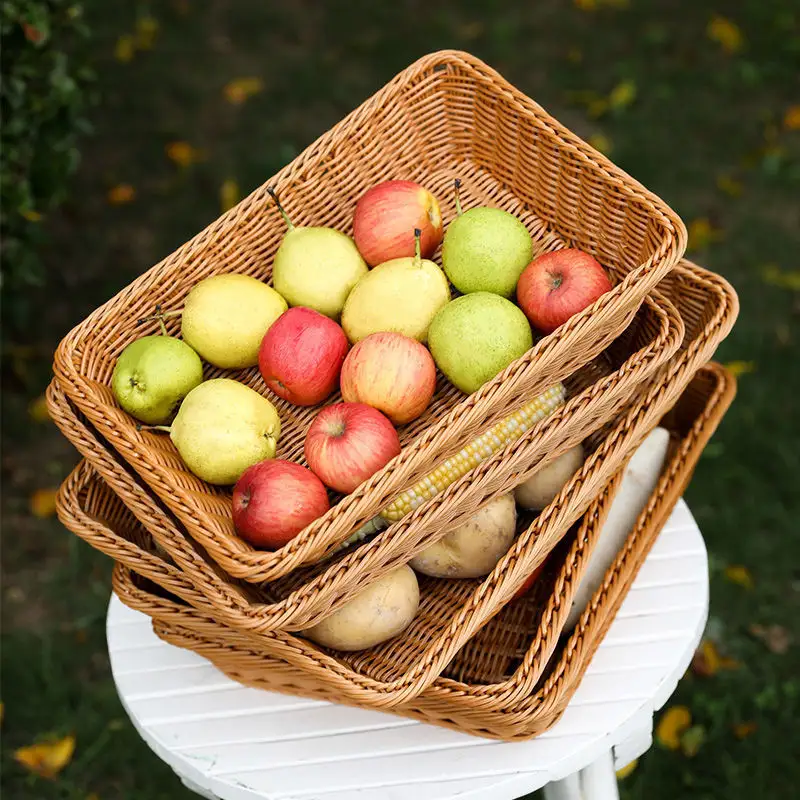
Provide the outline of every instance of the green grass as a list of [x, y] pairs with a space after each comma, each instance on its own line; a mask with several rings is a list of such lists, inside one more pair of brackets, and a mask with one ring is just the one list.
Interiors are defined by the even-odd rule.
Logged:
[[[86, 11], [95, 31], [94, 51], [101, 98], [68, 206], [46, 221], [48, 283], [25, 299], [33, 310], [29, 330], [3, 342], [3, 382], [3, 789], [5, 798], [87, 798], [146, 800], [191, 796], [132, 731], [112, 687], [104, 644], [104, 616], [109, 590], [109, 563], [59, 527], [57, 521], [32, 517], [27, 500], [34, 490], [59, 484], [77, 458], [52, 425], [28, 422], [27, 404], [46, 387], [53, 348], [65, 332], [105, 299], [218, 216], [221, 182], [233, 178], [248, 193], [408, 63], [428, 51], [451, 46], [475, 52], [583, 137], [602, 133], [613, 143], [612, 159], [672, 205], [687, 220], [709, 218], [724, 237], [690, 256], [731, 280], [741, 296], [741, 316], [717, 358], [753, 362], [754, 372], [741, 376], [739, 396], [698, 468], [687, 496], [712, 552], [712, 630], [743, 667], [706, 679], [686, 678], [670, 702], [686, 704], [708, 734], [695, 758], [653, 747], [622, 786], [625, 798], [792, 798], [800, 775], [791, 749], [800, 708], [797, 647], [776, 655], [746, 633], [751, 623], [780, 624], [796, 632], [800, 600], [797, 478], [800, 473], [798, 336], [799, 294], [763, 281], [765, 264], [797, 271], [800, 182], [800, 133], [780, 129], [785, 108], [798, 100], [796, 76], [800, 63], [800, 14], [791, 1], [742, 0], [735, 4], [664, 0], [631, 0], [628, 8], [584, 12], [566, 2], [414, 2], [329, 4], [165, 1], [121, 5], [93, 2]], [[13, 750], [47, 733], [76, 732], [76, 756], [57, 781], [32, 780], [13, 762]], [[637, 93], [632, 105], [596, 120], [568, 99], [575, 89], [606, 94], [623, 80], [635, 81]], [[133, 31], [137, 10], [157, 17], [161, 28], [153, 48], [124, 65], [113, 58], [116, 37]], [[728, 56], [705, 33], [714, 12], [729, 14], [746, 38], [742, 51]], [[228, 81], [245, 75], [263, 78], [265, 90], [237, 108], [226, 103], [221, 90]], [[178, 139], [204, 151], [206, 160], [181, 171], [165, 157], [165, 145]], [[750, 591], [724, 580], [728, 564], [747, 565], [755, 582]], [[106, 192], [119, 183], [133, 184], [137, 197], [127, 206], [109, 206]], [[733, 723], [753, 720], [760, 726], [752, 736], [739, 742], [730, 731]], [[734, 198], [716, 187], [720, 173], [741, 181], [742, 194]]]

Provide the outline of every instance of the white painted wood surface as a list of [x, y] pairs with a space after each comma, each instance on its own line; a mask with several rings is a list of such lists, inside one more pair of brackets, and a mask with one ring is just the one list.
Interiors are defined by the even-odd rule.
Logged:
[[689, 664], [704, 629], [708, 606], [708, 565], [703, 539], [686, 505], [681, 501], [663, 530], [562, 719], [547, 733], [529, 742], [507, 743], [494, 742], [381, 713], [255, 690], [234, 683], [199, 656], [161, 642], [152, 632], [149, 619], [112, 598], [108, 616], [108, 642], [113, 674], [122, 702], [141, 736], [189, 787], [206, 797], [247, 800], [510, 800], [583, 770], [581, 778], [591, 778], [612, 752], [617, 769], [642, 754], [651, 744], [653, 712], [666, 703]]

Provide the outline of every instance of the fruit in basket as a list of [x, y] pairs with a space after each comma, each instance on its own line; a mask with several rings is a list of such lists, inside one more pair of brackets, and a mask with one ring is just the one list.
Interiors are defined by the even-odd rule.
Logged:
[[331, 405], [322, 409], [311, 424], [307, 433], [304, 448], [305, 459], [313, 471], [328, 487], [347, 495], [401, 452], [400, 442], [396, 431], [389, 419], [377, 410], [365, 404], [344, 402]]
[[259, 370], [268, 387], [280, 397], [300, 406], [316, 405], [326, 399], [337, 387], [340, 371], [349, 347], [348, 340], [341, 327], [330, 318], [312, 309], [304, 307], [294, 307], [285, 312], [269, 329], [263, 339], [259, 354]]
[[475, 292], [458, 298], [441, 309], [431, 324], [429, 332], [429, 345], [436, 364], [449, 380], [464, 392], [473, 393], [533, 346], [531, 329], [525, 316], [510, 300], [487, 292]]
[[376, 332], [389, 331], [398, 332], [422, 342], [426, 341], [431, 321], [438, 311], [450, 301], [450, 288], [443, 272], [435, 263], [421, 257], [419, 228], [414, 232], [416, 244], [416, 251], [414, 257], [404, 257], [385, 262], [375, 267], [357, 283], [346, 300], [342, 314], [342, 325], [350, 341], [355, 343]]
[[361, 254], [371, 267], [393, 259], [413, 256], [415, 249], [413, 232], [416, 227], [421, 230], [421, 252], [423, 258], [431, 258], [442, 239], [443, 224], [438, 202], [430, 192], [416, 182], [405, 180], [393, 180], [380, 183], [369, 189], [357, 202], [353, 220], [354, 240]]
[[515, 492], [516, 502], [525, 509], [542, 510], [560, 493], [562, 489], [583, 464], [584, 460], [584, 453], [582, 445], [578, 444], [563, 453], [542, 469], [537, 471], [523, 483], [516, 487]]
[[364, 403], [383, 412], [394, 424], [403, 424], [418, 418], [430, 404], [436, 385], [436, 368], [432, 357], [427, 348], [416, 340], [398, 333], [382, 332], [370, 335], [356, 344], [345, 358], [340, 379], [342, 396], [345, 401]]
[[511, 546], [514, 540], [516, 529], [516, 507], [513, 494], [505, 494], [495, 499], [479, 510], [467, 520], [411, 559], [409, 564], [416, 571], [433, 577], [450, 578], [474, 578], [488, 575]]
[[531, 260], [533, 249], [531, 237], [523, 223], [510, 213], [499, 208], [479, 207], [462, 212], [458, 195], [459, 181], [456, 181], [456, 203], [458, 216], [448, 227], [444, 237], [442, 252], [442, 265], [445, 273], [454, 286], [464, 294], [475, 292], [488, 292], [511, 298], [521, 273]]
[[233, 521], [239, 536], [255, 547], [276, 551], [312, 522], [330, 509], [328, 495], [323, 483], [308, 469], [298, 464], [285, 460], [269, 459], [250, 466], [241, 476], [234, 487], [232, 501]]
[[209, 277], [196, 284], [186, 297], [181, 322], [182, 337], [199, 355], [212, 365], [226, 369], [251, 367], [257, 364], [259, 348], [265, 332], [288, 307], [284, 298], [272, 288], [252, 277], [240, 274], [222, 274]]
[[339, 318], [350, 291], [367, 272], [367, 266], [352, 239], [334, 228], [316, 226], [308, 227], [295, 226], [283, 208], [275, 192], [270, 187], [269, 192], [276, 204], [288, 228], [283, 240], [274, 257], [272, 279], [274, 288], [293, 306], [303, 306], [311, 308], [335, 320]]
[[598, 298], [612, 289], [612, 285], [606, 272], [597, 260], [588, 253], [574, 248], [566, 248], [540, 255], [526, 267], [519, 280], [517, 287], [517, 301], [534, 327], [544, 333], [551, 333], [570, 318], [595, 302]]
[[546, 558], [539, 566], [534, 569], [532, 573], [528, 576], [512, 598], [512, 600], [516, 600], [526, 595], [532, 588], [543, 571], [546, 563]]
[[219, 485], [233, 485], [248, 467], [265, 459], [274, 457], [281, 428], [278, 413], [270, 401], [243, 384], [229, 378], [206, 380], [186, 395], [171, 426], [166, 428], [177, 450], [190, 471], [206, 482]]
[[203, 368], [200, 358], [194, 350], [181, 340], [167, 335], [164, 327], [164, 334], [145, 336], [127, 345], [118, 358], [111, 379], [112, 391], [119, 405], [136, 419], [149, 424], [160, 424], [168, 421], [183, 398], [203, 381]]
[[406, 565], [402, 565], [373, 582], [322, 621], [304, 632], [307, 637], [318, 644], [332, 649], [352, 652], [367, 649], [390, 639], [407, 628], [416, 614], [419, 604], [419, 588], [415, 572]]

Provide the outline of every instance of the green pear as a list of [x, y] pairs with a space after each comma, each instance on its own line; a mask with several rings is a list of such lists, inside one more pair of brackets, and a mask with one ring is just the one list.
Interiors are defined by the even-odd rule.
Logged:
[[118, 358], [112, 374], [111, 383], [113, 394], [122, 408], [138, 420], [150, 424], [160, 424], [169, 420], [177, 406], [189, 392], [203, 381], [203, 369], [201, 360], [194, 350], [181, 340], [164, 334], [145, 336], [127, 345]]
[[278, 412], [270, 401], [243, 384], [230, 379], [221, 378], [207, 381], [199, 385], [186, 396], [171, 426], [166, 429], [189, 470], [208, 483], [220, 485], [233, 485], [249, 466], [275, 456], [281, 428]]
[[220, 368], [236, 369], [254, 366], [258, 363], [258, 352], [265, 333], [276, 319], [289, 308], [286, 301], [277, 291], [255, 278], [240, 274], [222, 274], [208, 277], [194, 286], [186, 298], [182, 315], [181, 330], [183, 339], [209, 363]]
[[367, 274], [368, 268], [352, 239], [333, 228], [323, 227], [296, 227], [286, 213], [273, 190], [268, 189], [289, 229], [275, 255], [272, 278], [275, 289], [293, 306], [303, 306], [311, 308], [335, 320], [339, 319], [347, 297], [360, 278]]
[[458, 298], [447, 305], [437, 314], [430, 326], [428, 341], [435, 363], [446, 377], [463, 392], [472, 393], [533, 346], [531, 328], [523, 312], [509, 300], [489, 292], [475, 292]]
[[374, 333], [387, 331], [400, 333], [423, 342], [427, 341], [429, 325], [438, 311], [450, 301], [450, 287], [442, 270], [432, 261], [421, 258], [419, 229], [415, 230], [416, 250], [415, 256], [393, 259], [375, 267], [358, 282], [346, 300], [341, 319], [342, 326], [351, 343], [355, 343]]
[[462, 214], [456, 182], [456, 203], [458, 216], [448, 227], [443, 240], [442, 265], [445, 273], [454, 286], [463, 294], [482, 291], [494, 293], [506, 297], [511, 297], [521, 274], [532, 258], [533, 248], [531, 237], [522, 222], [511, 214], [498, 208], [482, 207], [471, 209]]

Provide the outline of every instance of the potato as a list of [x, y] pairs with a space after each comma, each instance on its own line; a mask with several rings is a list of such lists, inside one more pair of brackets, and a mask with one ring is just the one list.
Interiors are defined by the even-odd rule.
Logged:
[[512, 493], [499, 497], [482, 508], [461, 525], [450, 531], [442, 538], [415, 556], [409, 563], [418, 572], [435, 577], [458, 578], [471, 578], [484, 576], [490, 573], [497, 563], [508, 550], [514, 539], [516, 527], [516, 508]]
[[407, 565], [403, 565], [374, 582], [332, 614], [305, 632], [306, 637], [319, 644], [334, 649], [353, 652], [365, 649], [386, 641], [404, 630], [413, 620], [419, 606], [419, 589], [415, 573]]
[[579, 444], [562, 454], [543, 469], [535, 473], [526, 481], [518, 486], [514, 492], [517, 503], [525, 509], [542, 510], [556, 497], [564, 486], [583, 464], [584, 460], [583, 447]]

